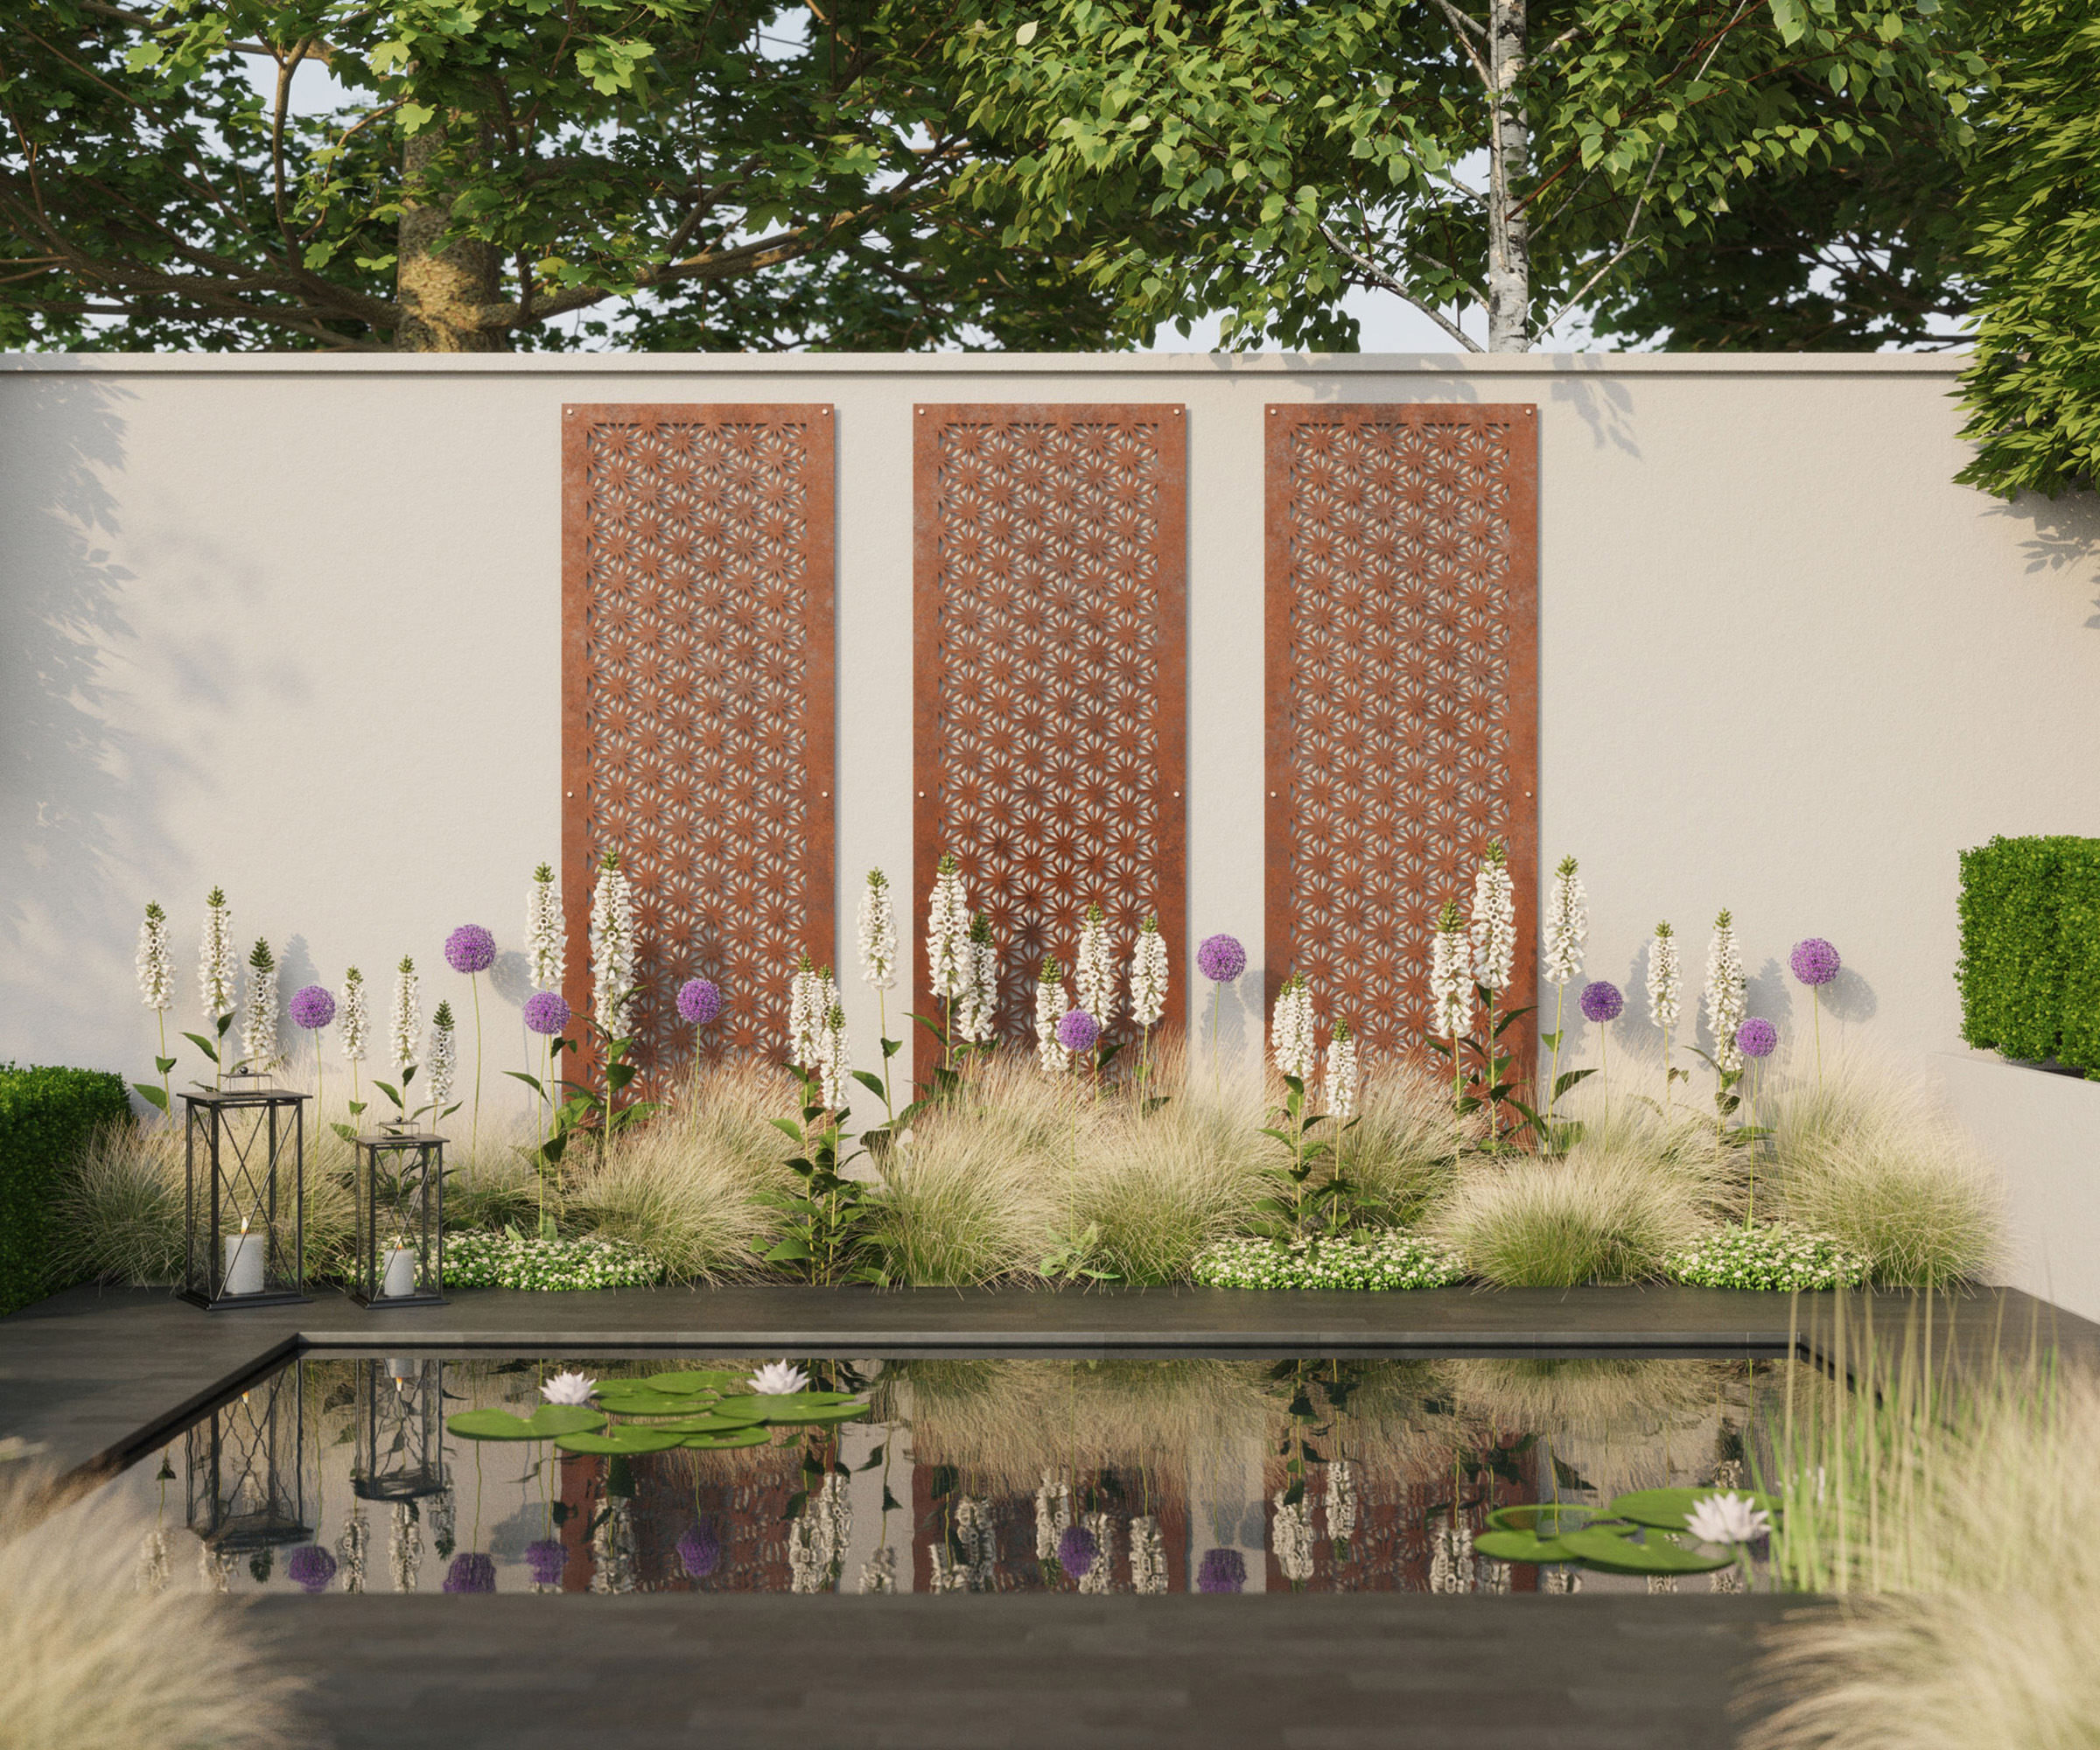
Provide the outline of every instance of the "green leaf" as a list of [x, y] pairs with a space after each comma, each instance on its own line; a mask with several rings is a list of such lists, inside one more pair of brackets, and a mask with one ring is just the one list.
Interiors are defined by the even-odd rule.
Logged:
[[541, 1404], [525, 1419], [500, 1409], [481, 1409], [460, 1412], [446, 1419], [447, 1430], [460, 1438], [479, 1440], [526, 1440], [550, 1438], [601, 1429], [607, 1424], [606, 1416], [585, 1406]]
[[564, 1452], [598, 1455], [636, 1455], [668, 1450], [685, 1443], [690, 1438], [717, 1438], [724, 1437], [700, 1435], [689, 1437], [666, 1429], [625, 1424], [600, 1432], [574, 1432], [557, 1437], [555, 1445]]
[[746, 1376], [726, 1369], [704, 1369], [696, 1371], [668, 1373], [650, 1376], [638, 1382], [647, 1388], [677, 1396], [683, 1396], [704, 1391], [723, 1392], [733, 1390], [746, 1384]]
[[[214, 1041], [196, 1033], [185, 1032], [183, 1037], [192, 1042], [215, 1065], [220, 1061], [218, 1049]], [[223, 1037], [224, 1028], [220, 1028], [220, 1036]]]
[[133, 1088], [144, 1100], [164, 1114], [170, 1110], [167, 1092], [160, 1086], [145, 1083], [133, 1083]]
[[857, 1070], [852, 1073], [854, 1080], [868, 1089], [870, 1093], [878, 1099], [886, 1097], [882, 1081], [872, 1072]]
[[751, 1447], [764, 1444], [772, 1438], [767, 1429], [760, 1425], [746, 1425], [711, 1432], [703, 1432], [689, 1434], [680, 1444], [689, 1450], [709, 1451], [729, 1450]]
[[1698, 1488], [1672, 1488], [1642, 1490], [1617, 1496], [1608, 1506], [1609, 1515], [1646, 1526], [1676, 1531], [1684, 1531], [1691, 1508], [1698, 1502], [1723, 1493], [1748, 1497], [1752, 1505], [1768, 1512], [1776, 1522], [1782, 1506], [1778, 1497], [1743, 1488], [1726, 1489], [1711, 1487]]
[[1602, 1528], [1589, 1528], [1561, 1534], [1557, 1541], [1577, 1558], [1603, 1572], [1630, 1574], [1686, 1574], [1713, 1572], [1733, 1564], [1732, 1556], [1709, 1557], [1688, 1549], [1660, 1533], [1651, 1534], [1644, 1543], [1634, 1544], [1630, 1537]]

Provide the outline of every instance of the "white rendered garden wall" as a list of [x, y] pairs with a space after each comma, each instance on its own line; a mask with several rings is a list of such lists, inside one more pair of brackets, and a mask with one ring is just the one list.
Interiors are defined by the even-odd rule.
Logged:
[[[916, 402], [1173, 402], [1188, 410], [1190, 934], [1232, 931], [1254, 956], [1242, 990], [1255, 1002], [1263, 928], [1264, 406], [1275, 402], [1521, 401], [1540, 409], [1541, 861], [1578, 853], [1593, 900], [1590, 972], [1628, 989], [1615, 1047], [1655, 1055], [1638, 990], [1653, 923], [1675, 923], [1695, 984], [1713, 912], [1732, 906], [1752, 965], [1752, 1007], [1791, 1033], [1808, 1015], [1782, 965], [1794, 940], [1824, 934], [1844, 954], [1825, 1032], [1917, 1056], [1956, 1048], [1956, 853], [1994, 833], [2100, 833], [2100, 622], [2094, 611], [2100, 514], [2090, 499], [2002, 504], [1950, 480], [1964, 460], [1952, 360], [1911, 357], [1698, 359], [1558, 356], [1518, 359], [923, 358], [15, 358], [0, 362], [0, 602], [4, 602], [0, 1056], [147, 1071], [153, 1045], [130, 970], [139, 908], [158, 898], [176, 926], [182, 1027], [195, 1026], [195, 940], [204, 891], [226, 886], [242, 939], [290, 943], [286, 986], [362, 965], [382, 1011], [388, 969], [414, 951], [429, 1001], [467, 994], [438, 953], [454, 924], [486, 920], [515, 949], [528, 871], [559, 846], [560, 410], [564, 402], [828, 402], [836, 409], [839, 941], [850, 945], [858, 874], [912, 867], [912, 408]], [[518, 980], [499, 978], [489, 1035], [516, 1053]], [[872, 1001], [847, 985], [856, 1039], [874, 1039]]]

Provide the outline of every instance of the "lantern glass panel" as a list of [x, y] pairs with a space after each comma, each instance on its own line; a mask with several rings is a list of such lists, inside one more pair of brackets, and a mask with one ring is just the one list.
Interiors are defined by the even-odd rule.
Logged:
[[441, 1494], [444, 1486], [443, 1362], [389, 1358], [360, 1360], [357, 1390], [357, 1448], [352, 1489], [361, 1499], [390, 1502], [420, 1500]]
[[400, 1127], [357, 1138], [357, 1256], [352, 1295], [360, 1305], [374, 1308], [443, 1305], [443, 1199], [445, 1138]]
[[309, 1096], [276, 1088], [267, 1075], [234, 1074], [225, 1088], [184, 1094], [186, 1138], [186, 1251], [181, 1298], [211, 1310], [304, 1302], [304, 1106]]
[[192, 1426], [186, 1435], [187, 1525], [213, 1551], [230, 1555], [310, 1542], [314, 1535], [305, 1508], [304, 1366], [296, 1361]]

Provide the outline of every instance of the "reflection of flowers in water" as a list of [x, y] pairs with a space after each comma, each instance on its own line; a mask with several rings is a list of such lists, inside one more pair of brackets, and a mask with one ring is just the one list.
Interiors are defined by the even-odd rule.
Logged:
[[928, 1545], [931, 1576], [931, 1590], [937, 1593], [964, 1592], [967, 1588], [967, 1572], [956, 1562], [951, 1550], [944, 1541]]
[[1582, 1575], [1579, 1568], [1566, 1564], [1548, 1564], [1542, 1567], [1540, 1572], [1540, 1592], [1550, 1594], [1572, 1594], [1582, 1590]]
[[1652, 1574], [1647, 1577], [1647, 1591], [1652, 1594], [1674, 1594], [1679, 1592], [1676, 1575], [1660, 1574]]
[[1284, 1579], [1296, 1586], [1312, 1578], [1313, 1572], [1313, 1534], [1309, 1507], [1302, 1494], [1295, 1503], [1287, 1499], [1288, 1491], [1279, 1491], [1274, 1498], [1273, 1545]]
[[1196, 1591], [1205, 1593], [1236, 1593], [1243, 1591], [1246, 1579], [1246, 1565], [1242, 1555], [1237, 1548], [1214, 1547], [1206, 1552], [1200, 1564], [1196, 1579]]
[[859, 1592], [864, 1594], [891, 1594], [896, 1592], [896, 1553], [894, 1549], [886, 1544], [876, 1550], [871, 1559], [863, 1564], [859, 1579]]
[[432, 1541], [440, 1559], [448, 1558], [452, 1554], [456, 1543], [456, 1498], [450, 1484], [441, 1489], [430, 1506], [430, 1523]]
[[225, 1593], [229, 1590], [229, 1580], [234, 1560], [234, 1555], [207, 1544], [200, 1545], [200, 1571], [205, 1586], [214, 1592]]
[[792, 1590], [798, 1593], [811, 1593], [830, 1589], [836, 1578], [836, 1564], [850, 1534], [850, 1506], [847, 1478], [833, 1471], [808, 1495], [802, 1512], [789, 1526], [788, 1548]]
[[720, 1538], [711, 1520], [701, 1520], [688, 1528], [677, 1543], [676, 1550], [682, 1565], [690, 1578], [700, 1579], [711, 1576], [720, 1565], [722, 1552]]
[[1130, 1561], [1133, 1592], [1139, 1595], [1158, 1595], [1166, 1592], [1168, 1581], [1165, 1537], [1157, 1517], [1147, 1515], [1132, 1518], [1130, 1527]]
[[287, 1575], [291, 1581], [310, 1595], [318, 1594], [326, 1590], [338, 1570], [337, 1558], [326, 1549], [317, 1545], [304, 1545], [293, 1550], [287, 1559]]
[[1745, 1590], [1742, 1573], [1739, 1566], [1732, 1566], [1715, 1571], [1710, 1575], [1711, 1591], [1720, 1593], [1739, 1593]]
[[1355, 1467], [1352, 1461], [1337, 1459], [1327, 1466], [1325, 1510], [1327, 1536], [1337, 1542], [1346, 1542], [1354, 1533], [1358, 1514]]
[[1476, 1559], [1473, 1554], [1471, 1532], [1446, 1520], [1438, 1523], [1434, 1530], [1428, 1587], [1433, 1593], [1453, 1594], [1467, 1592], [1474, 1589]]
[[1069, 1485], [1055, 1479], [1050, 1471], [1044, 1470], [1035, 1500], [1036, 1555], [1039, 1561], [1046, 1563], [1057, 1559], [1061, 1535], [1074, 1522], [1073, 1497]]
[[342, 1589], [346, 1593], [360, 1593], [364, 1591], [369, 1538], [369, 1530], [360, 1502], [355, 1505], [337, 1544], [337, 1550], [342, 1578]]
[[566, 1565], [567, 1551], [561, 1540], [551, 1538], [531, 1541], [525, 1549], [525, 1558], [536, 1591], [545, 1592], [558, 1588]]
[[963, 1579], [968, 1591], [986, 1593], [993, 1589], [997, 1551], [996, 1533], [987, 1498], [962, 1496], [957, 1501], [955, 1511], [955, 1534], [962, 1558]]
[[1066, 1528], [1060, 1535], [1058, 1548], [1058, 1561], [1068, 1578], [1082, 1579], [1094, 1568], [1100, 1558], [1100, 1544], [1096, 1532], [1088, 1523], [1076, 1523]]
[[622, 1594], [638, 1591], [638, 1557], [632, 1496], [614, 1494], [606, 1497], [604, 1512], [592, 1534], [594, 1568], [589, 1588], [595, 1593]]
[[136, 1588], [140, 1593], [151, 1594], [164, 1591], [170, 1582], [172, 1568], [169, 1547], [165, 1533], [158, 1528], [144, 1534], [136, 1578]]
[[443, 1591], [449, 1594], [472, 1593], [493, 1593], [496, 1588], [495, 1567], [492, 1557], [484, 1552], [466, 1551], [453, 1557], [443, 1584]]
[[1111, 1516], [1103, 1512], [1087, 1513], [1074, 1530], [1092, 1537], [1094, 1547], [1092, 1558], [1078, 1578], [1078, 1592], [1088, 1594], [1102, 1594], [1111, 1591], [1114, 1527]]
[[422, 1530], [412, 1503], [404, 1502], [395, 1504], [392, 1527], [388, 1552], [395, 1592], [407, 1593], [416, 1592], [422, 1556]]

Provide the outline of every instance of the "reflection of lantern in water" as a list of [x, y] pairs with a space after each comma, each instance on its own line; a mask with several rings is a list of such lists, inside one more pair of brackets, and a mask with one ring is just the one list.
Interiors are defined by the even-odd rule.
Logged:
[[306, 1518], [304, 1502], [304, 1365], [296, 1361], [192, 1426], [186, 1435], [187, 1525], [214, 1553], [259, 1552], [309, 1542], [313, 1535]]
[[444, 1488], [443, 1362], [368, 1359], [357, 1363], [355, 1443], [352, 1483], [353, 1492], [362, 1500], [382, 1502], [419, 1501], [440, 1494]]
[[268, 1075], [234, 1073], [226, 1088], [182, 1095], [186, 1109], [186, 1251], [181, 1298], [211, 1310], [305, 1302], [303, 1284], [303, 1095], [276, 1088]]

